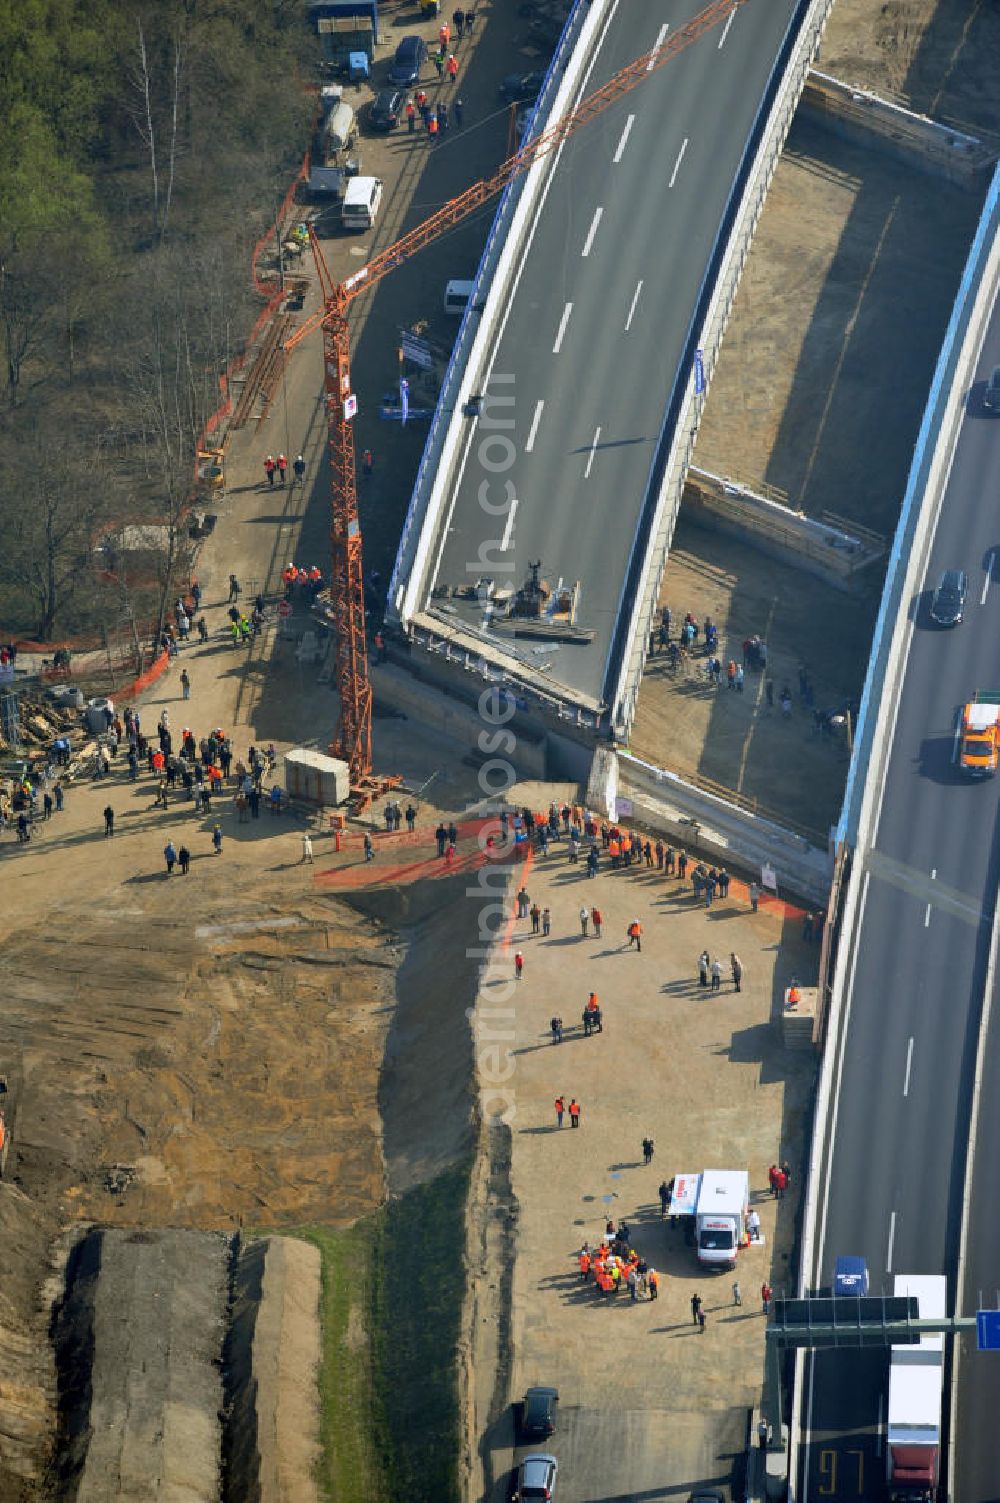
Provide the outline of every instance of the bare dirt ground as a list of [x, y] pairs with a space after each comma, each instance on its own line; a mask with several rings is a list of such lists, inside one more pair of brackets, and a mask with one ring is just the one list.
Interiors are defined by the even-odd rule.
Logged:
[[[0, 853], [17, 904], [8, 904], [4, 953], [8, 980], [0, 1029], [0, 1067], [18, 1082], [17, 1129], [0, 1200], [5, 1256], [0, 1325], [6, 1360], [0, 1387], [0, 1494], [11, 1503], [36, 1498], [50, 1456], [57, 1387], [47, 1335], [48, 1304], [60, 1281], [49, 1265], [63, 1227], [80, 1220], [130, 1227], [273, 1228], [306, 1222], [343, 1225], [383, 1203], [387, 1193], [379, 1088], [406, 939], [332, 895], [317, 891], [312, 880], [333, 844], [325, 826], [313, 828], [317, 867], [302, 866], [302, 822], [268, 816], [240, 825], [228, 798], [217, 804], [226, 839], [221, 857], [211, 855], [210, 827], [181, 802], [156, 811], [148, 778], [132, 785], [120, 765], [105, 783], [70, 788], [66, 809], [21, 849], [6, 835]], [[329, 494], [319, 338], [295, 353], [264, 426], [250, 425], [229, 444], [218, 526], [197, 564], [213, 640], [191, 649], [139, 705], [147, 728], [167, 708], [173, 727], [226, 728], [241, 756], [252, 742], [325, 747], [334, 729], [336, 698], [273, 629], [252, 650], [235, 652], [224, 642], [226, 579], [234, 570], [249, 597], [259, 588], [275, 597], [283, 563], [328, 559]], [[395, 378], [398, 327], [426, 315], [444, 344], [455, 329], [440, 312], [444, 283], [476, 264], [486, 219], [426, 254], [417, 280], [384, 289], [357, 321], [356, 383], [363, 398], [358, 440], [376, 450], [376, 476], [362, 500], [372, 565], [387, 571], [423, 432], [379, 427], [373, 414], [383, 383]], [[506, 15], [495, 28], [488, 5], [479, 5], [480, 72], [461, 49], [468, 128], [430, 154], [424, 140], [365, 143], [365, 167], [394, 173], [380, 243], [503, 157], [508, 114], [494, 107], [500, 75], [530, 60]], [[399, 1048], [436, 1067], [459, 1047], [435, 1110], [399, 1062], [400, 1095], [416, 1110], [408, 1141], [404, 1109], [391, 1114], [395, 1187], [431, 1172], [468, 1144], [468, 1031], [417, 1017], [435, 967], [421, 956], [418, 931], [409, 975], [414, 1010]], [[376, 726], [378, 763], [432, 789], [421, 801], [421, 827], [456, 812], [477, 792], [472, 771], [450, 762], [430, 731], [390, 718]], [[306, 490], [263, 490], [260, 464], [266, 451], [307, 455]], [[168, 837], [192, 850], [191, 874], [167, 879], [161, 854]], [[282, 1463], [309, 1472], [312, 1440], [285, 1429]], [[462, 948], [463, 909], [444, 912], [430, 945]], [[340, 274], [357, 266], [358, 240], [337, 241], [331, 257]], [[102, 811], [109, 802], [116, 811], [115, 836], [104, 840]], [[179, 667], [191, 673], [191, 701], [181, 701]], [[423, 916], [396, 908], [402, 928]]]
[[[773, 181], [713, 380], [694, 460], [707, 470], [780, 492], [811, 517], [832, 512], [891, 539], [931, 377], [979, 210], [980, 194], [905, 167], [873, 146], [870, 152], [842, 142], [800, 112]], [[684, 510], [660, 594], [678, 623], [689, 609], [720, 624], [722, 662], [739, 657], [743, 638], [758, 631], [768, 642], [775, 698], [787, 682], [795, 700], [790, 722], [763, 706], [760, 679], [749, 676], [744, 697], [706, 689], [697, 661], [693, 681], [673, 681], [662, 658], [649, 659], [632, 739], [636, 754], [724, 788], [824, 839], [839, 810], [846, 763], [843, 743], [823, 740], [798, 695], [798, 666], [807, 665], [820, 709], [859, 700], [881, 585], [881, 569], [869, 569], [853, 595], [842, 593], [721, 533], [686, 523]], [[963, 110], [985, 120], [985, 91], [1000, 62], [1000, 23], [990, 7], [921, 3], [874, 6], [841, 0], [833, 9], [819, 65], [833, 73], [905, 97], [917, 108]]]

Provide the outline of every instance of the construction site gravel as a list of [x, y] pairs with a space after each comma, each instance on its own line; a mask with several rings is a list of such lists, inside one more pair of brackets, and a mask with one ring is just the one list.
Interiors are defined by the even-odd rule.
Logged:
[[[467, 1157], [475, 1140], [475, 1059], [466, 1011], [477, 999], [478, 910], [456, 881], [424, 880], [438, 818], [462, 815], [480, 795], [475, 772], [434, 734], [432, 708], [424, 725], [388, 716], [376, 720], [377, 762], [421, 790], [417, 843], [388, 871], [381, 847], [369, 887], [357, 840], [338, 858], [329, 826], [294, 813], [242, 823], [226, 808], [224, 854], [212, 855], [211, 825], [179, 802], [157, 810], [149, 781], [79, 782], [27, 847], [0, 841], [7, 894], [0, 1060], [13, 1105], [11, 1154], [0, 1190], [0, 1351], [0, 1497], [7, 1503], [74, 1499], [309, 1500], [317, 1490], [320, 1271], [313, 1248], [267, 1234], [312, 1222], [342, 1228]], [[772, 191], [713, 385], [697, 461], [835, 509], [889, 533], [923, 396], [976, 211], [976, 196], [829, 143], [800, 121]], [[234, 653], [223, 637], [229, 571], [276, 597], [286, 557], [325, 558], [328, 518], [319, 343], [297, 350], [268, 423], [232, 440], [218, 525], [197, 566], [213, 640], [185, 651], [193, 697], [183, 702], [175, 670], [143, 695], [142, 716], [224, 726], [238, 744], [326, 745], [334, 701], [272, 624], [263, 640]], [[509, 1452], [509, 1382], [540, 1376], [571, 1337], [583, 1393], [605, 1395], [607, 1340], [584, 1343], [567, 1257], [593, 1217], [547, 1149], [551, 1088], [539, 1053], [547, 1011], [518, 1020], [525, 1130], [518, 1159], [483, 1141], [469, 1239], [484, 1252], [460, 1357], [466, 1403], [468, 1497]], [[642, 901], [671, 936], [651, 951], [674, 970], [643, 992], [644, 1027], [660, 1028], [661, 1010], [680, 997], [655, 1053], [692, 1071], [677, 1083], [684, 1129], [662, 1111], [663, 1146], [694, 1159], [704, 1140], [722, 1154], [766, 1101], [744, 1153], [755, 1173], [804, 1127], [809, 1071], [783, 1060], [773, 1038], [778, 996], [804, 956], [793, 912], [771, 915], [756, 936], [743, 909], [705, 919], [648, 887]], [[822, 66], [966, 122], [991, 124], [1000, 36], [986, 4], [838, 0], [824, 43]], [[760, 703], [727, 704], [672, 684], [658, 703], [652, 667], [641, 704], [635, 744], [657, 760], [736, 789], [768, 809], [785, 807], [791, 758], [802, 778], [789, 818], [823, 830], [836, 806], [841, 749], [811, 744], [804, 726], [765, 725]], [[803, 653], [801, 579], [685, 518], [663, 590], [676, 609], [709, 603], [735, 637], [772, 610], [789, 675]], [[382, 446], [363, 516], [375, 563], [386, 570], [421, 443], [417, 431], [387, 435], [370, 424], [358, 437]], [[725, 933], [761, 950], [746, 999], [726, 1014], [705, 1014], [687, 988], [695, 947]], [[632, 1108], [616, 1112], [610, 1064], [646, 1069], [635, 1040], [622, 1040], [582, 1076], [616, 1158], [661, 1110], [651, 1085]], [[873, 596], [838, 622], [838, 656], [823, 657], [828, 608], [811, 610], [808, 658], [829, 697], [851, 694], [863, 670]], [[361, 318], [355, 372], [369, 398], [386, 382], [407, 297], [395, 289]], [[427, 254], [418, 282], [423, 306], [475, 256], [483, 225]], [[469, 152], [439, 156], [448, 192], [502, 155], [506, 120], [495, 119]], [[278, 495], [257, 486], [265, 447], [305, 452], [313, 485]], [[709, 1339], [684, 1397], [685, 1361], [672, 1362], [681, 1411], [720, 1393], [726, 1362]], [[631, 1163], [595, 1173], [593, 1194], [629, 1191], [628, 1210], [655, 1226]], [[480, 35], [500, 38], [488, 81], [532, 58], [483, 3]], [[738, 1091], [709, 1141], [698, 1136], [699, 1084], [711, 1099], [727, 1066]], [[389, 222], [402, 225], [433, 192], [411, 165], [392, 169], [402, 185]], [[533, 1201], [523, 1223], [537, 1275], [521, 1265], [514, 1303], [512, 1188]], [[866, 390], [892, 390], [900, 431], [875, 444]], [[550, 987], [583, 985], [565, 949], [549, 949], [538, 969]], [[739, 1326], [742, 1401], [751, 1402], [758, 1357], [750, 1326]], [[192, 845], [191, 875], [166, 878], [161, 851], [169, 836]], [[794, 1256], [794, 1203], [769, 1242], [781, 1274]], [[543, 1211], [552, 1178], [562, 1219], [558, 1250], [548, 1249]], [[683, 1349], [684, 1302], [675, 1289], [663, 1305]], [[633, 1434], [660, 1416], [629, 1398]], [[103, 838], [102, 807], [111, 799], [117, 816], [114, 839]], [[302, 832], [311, 827], [318, 864], [303, 864]], [[681, 1250], [670, 1245], [667, 1267], [686, 1280]], [[925, 326], [900, 315], [917, 303], [926, 310]], [[569, 878], [545, 878], [556, 902]], [[579, 899], [565, 893], [567, 935]], [[603, 1466], [621, 1439], [610, 1426]]]

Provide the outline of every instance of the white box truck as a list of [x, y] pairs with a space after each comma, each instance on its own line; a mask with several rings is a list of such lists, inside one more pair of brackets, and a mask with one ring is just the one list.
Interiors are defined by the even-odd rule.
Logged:
[[[886, 1469], [889, 1499], [894, 1503], [932, 1503], [937, 1495], [941, 1433], [944, 1357], [944, 1333], [924, 1333], [918, 1343], [891, 1346], [886, 1437]], [[892, 1294], [897, 1298], [916, 1297], [919, 1320], [945, 1318], [948, 1286], [944, 1275], [896, 1275]]]
[[706, 1269], [721, 1271], [735, 1266], [739, 1249], [747, 1243], [747, 1216], [749, 1208], [749, 1177], [746, 1171], [712, 1171], [695, 1174], [678, 1174], [674, 1176], [674, 1187], [670, 1205], [670, 1216], [695, 1216], [695, 1242], [698, 1260]]

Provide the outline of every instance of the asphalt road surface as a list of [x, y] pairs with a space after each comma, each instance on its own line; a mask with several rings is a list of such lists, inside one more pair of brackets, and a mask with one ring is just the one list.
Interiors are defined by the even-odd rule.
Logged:
[[[964, 781], [956, 764], [958, 707], [978, 689], [1000, 689], [1000, 521], [994, 501], [1000, 490], [1000, 423], [982, 412], [980, 379], [970, 393], [922, 593], [911, 605], [909, 655], [872, 854], [865, 865], [863, 908], [842, 1066], [831, 1171], [818, 1246], [820, 1284], [829, 1285], [837, 1254], [862, 1254], [868, 1261], [873, 1293], [890, 1290], [894, 1273], [947, 1273], [950, 1313], [954, 1313], [956, 1266], [973, 1072], [997, 882], [996, 833], [1000, 780]], [[838, 1353], [818, 1354], [807, 1363], [802, 1500], [884, 1497], [885, 1449], [881, 1429], [887, 1394], [888, 1355]], [[972, 1354], [961, 1365], [956, 1497], [964, 1503], [1000, 1496], [993, 1420], [1000, 1397], [1000, 1365]], [[969, 1288], [997, 1288], [998, 1126], [1000, 1064], [994, 1051], [983, 1087], [984, 1120], [969, 1244]], [[928, 617], [929, 597], [943, 569], [964, 566], [972, 581], [964, 623], [952, 629], [935, 628]], [[1000, 324], [995, 311], [980, 364], [983, 374], [1000, 356]]]
[[[550, 584], [581, 585], [578, 623], [597, 632], [592, 644], [529, 650], [520, 642], [517, 654], [562, 683], [597, 700], [601, 697], [621, 598], [668, 403], [682, 361], [705, 270], [766, 84], [796, 8], [795, 0], [752, 0], [723, 24], [687, 48], [567, 142], [525, 247], [512, 297], [500, 321], [487, 394], [513, 397], [513, 406], [495, 411], [514, 426], [499, 430], [472, 422], [435, 572], [435, 585], [469, 586], [483, 576], [519, 588], [538, 559]], [[662, 0], [617, 0], [579, 97], [583, 97], [669, 34]], [[676, 30], [703, 7], [695, 0], [669, 6], [669, 27]], [[505, 461], [505, 445], [484, 446], [489, 432], [503, 433], [513, 443]], [[480, 620], [472, 606], [459, 609], [468, 621]]]

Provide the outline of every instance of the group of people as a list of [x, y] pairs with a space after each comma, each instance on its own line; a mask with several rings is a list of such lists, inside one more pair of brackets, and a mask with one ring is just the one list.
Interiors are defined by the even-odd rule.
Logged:
[[323, 586], [323, 576], [321, 570], [314, 564], [308, 569], [290, 562], [282, 570], [281, 578], [286, 600], [291, 601], [297, 591], [310, 599], [314, 599]]
[[[267, 484], [273, 488], [276, 476], [281, 487], [285, 485], [288, 466], [287, 458], [284, 453], [279, 453], [276, 459], [271, 453], [266, 456], [263, 465]], [[306, 465], [303, 455], [299, 453], [292, 466], [294, 479], [301, 484], [304, 477]]]
[[[720, 991], [723, 966], [718, 957], [711, 959], [708, 950], [703, 950], [698, 958], [699, 985], [704, 988], [709, 988], [713, 991]], [[743, 965], [735, 951], [730, 954], [730, 969], [734, 990], [740, 993], [743, 976]]]
[[655, 1300], [658, 1296], [660, 1275], [630, 1245], [629, 1227], [623, 1223], [616, 1228], [613, 1220], [608, 1220], [604, 1238], [593, 1252], [588, 1243], [584, 1243], [578, 1255], [578, 1263], [581, 1280], [585, 1283], [592, 1282], [602, 1296], [614, 1295], [627, 1290], [633, 1303], [643, 1299]]
[[[596, 992], [591, 992], [581, 1015], [581, 1020], [584, 1038], [596, 1033], [603, 1033], [603, 1015]], [[550, 1021], [550, 1032], [553, 1044], [562, 1043], [565, 1030], [562, 1017], [554, 1014]]]

